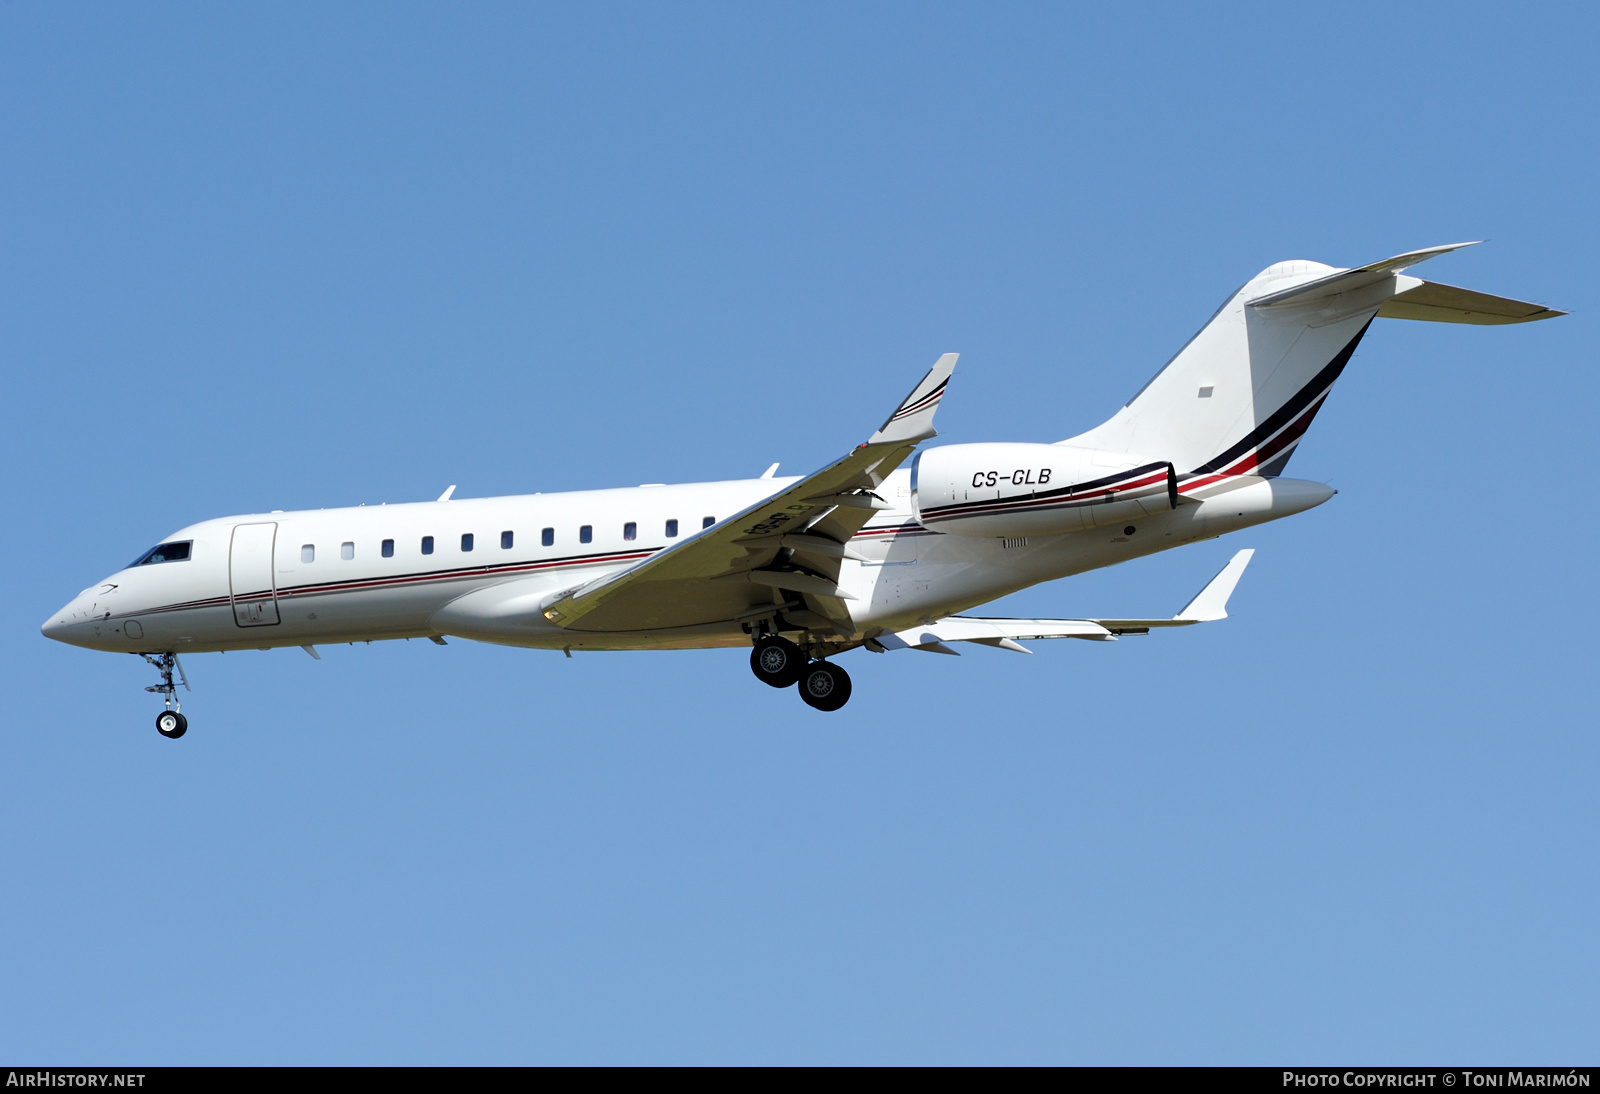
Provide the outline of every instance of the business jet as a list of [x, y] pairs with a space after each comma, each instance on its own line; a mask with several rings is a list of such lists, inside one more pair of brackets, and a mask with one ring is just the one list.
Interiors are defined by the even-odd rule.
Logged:
[[1227, 298], [1211, 320], [1106, 423], [1059, 443], [1004, 442], [925, 446], [958, 357], [946, 353], [867, 441], [809, 476], [754, 479], [477, 499], [453, 499], [453, 486], [432, 502], [234, 516], [190, 524], [73, 599], [42, 626], [43, 635], [75, 646], [140, 655], [160, 673], [158, 732], [173, 739], [187, 732], [173, 673], [189, 689], [180, 654], [300, 646], [315, 658], [317, 644], [453, 637], [539, 649], [571, 651], [748, 647], [755, 677], [821, 711], [838, 710], [851, 696], [851, 678], [833, 658], [854, 649], [955, 654], [955, 644], [972, 643], [1025, 653], [1024, 640], [1063, 638], [1102, 641], [1226, 618], [1226, 604], [1253, 552], [1244, 549], [1172, 619], [1031, 619], [982, 617], [962, 613], [1029, 586], [1236, 531], [1311, 509], [1336, 493], [1323, 483], [1285, 478], [1284, 467], [1375, 317], [1488, 325], [1535, 321], [1564, 312], [1419, 279], [1403, 272], [1466, 243], [1422, 249], [1355, 269], [1294, 260], [1271, 265]]

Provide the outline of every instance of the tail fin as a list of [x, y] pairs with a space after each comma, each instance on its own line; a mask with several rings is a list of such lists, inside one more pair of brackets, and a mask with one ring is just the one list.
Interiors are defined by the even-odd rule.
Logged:
[[1565, 314], [1548, 308], [1428, 282], [1400, 272], [1428, 259], [1472, 244], [1455, 244], [1412, 252], [1359, 268], [1344, 270], [1305, 260], [1273, 264], [1230, 296], [1205, 327], [1106, 424], [1062, 443], [1172, 462], [1180, 474], [1279, 474], [1375, 317], [1484, 324], [1525, 322]]

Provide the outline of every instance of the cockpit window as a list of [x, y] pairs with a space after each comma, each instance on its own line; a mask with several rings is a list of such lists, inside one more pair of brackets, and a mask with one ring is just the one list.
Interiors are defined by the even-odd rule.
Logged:
[[129, 568], [152, 564], [190, 560], [192, 540], [161, 544], [151, 549], [130, 564]]

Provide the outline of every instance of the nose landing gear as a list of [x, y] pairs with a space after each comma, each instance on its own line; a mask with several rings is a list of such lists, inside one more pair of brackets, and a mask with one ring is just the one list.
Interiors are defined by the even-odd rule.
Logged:
[[181, 712], [181, 704], [177, 699], [173, 676], [175, 670], [185, 690], [191, 690], [181, 664], [175, 654], [170, 652], [158, 655], [142, 654], [140, 655], [160, 672], [162, 680], [160, 684], [146, 687], [146, 691], [163, 695], [165, 708], [156, 718], [156, 728], [165, 737], [175, 739], [183, 736], [187, 730], [187, 719]]

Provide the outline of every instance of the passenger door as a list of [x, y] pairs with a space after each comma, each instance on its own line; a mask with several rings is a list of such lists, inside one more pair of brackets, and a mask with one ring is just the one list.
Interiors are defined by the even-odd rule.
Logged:
[[236, 624], [242, 627], [273, 625], [280, 623], [273, 576], [273, 556], [277, 523], [260, 523], [234, 526], [230, 553], [230, 587]]

